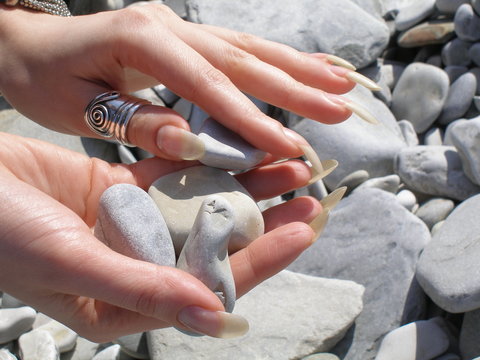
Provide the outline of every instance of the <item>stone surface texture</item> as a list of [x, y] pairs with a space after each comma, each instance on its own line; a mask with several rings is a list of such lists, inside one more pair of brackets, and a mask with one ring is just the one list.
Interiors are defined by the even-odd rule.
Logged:
[[299, 358], [316, 352], [326, 351], [339, 341], [361, 311], [363, 287], [350, 281], [332, 280], [298, 274], [287, 271], [283, 271], [259, 285], [237, 301], [235, 312], [247, 318], [250, 324], [250, 331], [243, 337], [226, 341], [207, 337], [193, 338], [171, 329], [154, 330], [148, 333], [149, 347], [152, 360], [174, 359], [178, 360], [191, 359], [194, 351], [195, 359], [215, 360], [228, 359], [245, 360], [258, 359], [271, 360]]
[[13, 340], [17, 339], [20, 335], [27, 331], [31, 328], [36, 316], [36, 312], [33, 308], [26, 306], [18, 308], [14, 308], [0, 309], [0, 344], [6, 343]]
[[293, 263], [289, 266], [290, 270], [317, 276], [330, 277], [355, 281], [365, 286], [364, 309], [344, 339], [331, 351], [343, 359], [374, 359], [381, 337], [404, 323], [417, 320], [424, 310], [424, 294], [415, 281], [414, 277], [417, 260], [421, 251], [430, 239], [430, 233], [424, 223], [400, 205], [393, 194], [381, 190], [368, 188], [355, 190], [351, 195], [344, 199], [340, 203], [330, 214], [330, 219], [319, 240], [308, 249]]

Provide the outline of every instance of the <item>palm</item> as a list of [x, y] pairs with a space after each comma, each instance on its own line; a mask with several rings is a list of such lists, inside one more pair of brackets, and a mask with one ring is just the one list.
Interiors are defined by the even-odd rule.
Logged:
[[[105, 189], [116, 183], [131, 183], [146, 189], [156, 178], [190, 164], [183, 162], [173, 162], [156, 158], [143, 161], [133, 165], [113, 165], [40, 142], [28, 140], [3, 134], [0, 138], [0, 192], [2, 199], [0, 207], [0, 288], [65, 323], [81, 334], [98, 341], [105, 341], [127, 333], [173, 325], [178, 325], [174, 316], [184, 306], [194, 304], [215, 310], [223, 310], [221, 303], [203, 284], [184, 272], [130, 259], [109, 249], [92, 235], [91, 228], [95, 222], [99, 198]], [[307, 226], [293, 221], [310, 221], [319, 211], [318, 203], [309, 198], [301, 198], [268, 211], [264, 214], [267, 233], [230, 258], [239, 296], [243, 294], [260, 282], [279, 271], [308, 246], [313, 233]], [[305, 184], [310, 176], [307, 166], [300, 162], [291, 162], [258, 169], [238, 178], [257, 199], [270, 197]], [[280, 172], [283, 180], [278, 182]], [[261, 186], [267, 181], [268, 187]]]

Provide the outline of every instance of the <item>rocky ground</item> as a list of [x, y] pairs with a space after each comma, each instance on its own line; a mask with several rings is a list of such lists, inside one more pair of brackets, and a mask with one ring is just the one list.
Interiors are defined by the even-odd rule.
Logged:
[[[250, 320], [251, 331], [243, 338], [225, 341], [209, 338], [192, 338], [173, 329], [164, 329], [118, 339], [114, 344], [93, 344], [4, 293], [0, 313], [0, 359], [14, 359], [12, 354], [27, 353], [40, 342], [48, 355], [40, 359], [82, 360], [119, 359], [300, 359], [308, 360], [369, 359], [455, 360], [480, 358], [480, 267], [477, 260], [480, 255], [479, 229], [480, 189], [480, 0], [275, 0], [249, 1], [213, 0], [166, 0], [179, 15], [191, 21], [217, 25], [251, 33], [290, 45], [302, 51], [331, 53], [349, 60], [365, 75], [379, 83], [383, 90], [374, 94], [358, 86], [346, 96], [365, 106], [382, 124], [374, 126], [354, 116], [339, 125], [326, 125], [285, 112], [276, 111], [279, 120], [305, 137], [322, 159], [338, 159], [340, 166], [324, 180], [287, 196], [260, 203], [261, 209], [294, 196], [309, 194], [320, 198], [341, 185], [348, 185], [349, 193], [331, 213], [329, 222], [321, 238], [285, 271], [267, 281], [237, 301], [235, 311]], [[130, 149], [108, 143], [53, 133], [31, 122], [4, 104], [0, 106], [0, 130], [53, 142], [92, 156], [129, 163], [149, 155], [138, 149]], [[160, 86], [144, 91], [139, 95], [177, 110], [198, 130], [207, 116], [202, 110]], [[256, 101], [265, 112], [271, 110], [267, 105]]]

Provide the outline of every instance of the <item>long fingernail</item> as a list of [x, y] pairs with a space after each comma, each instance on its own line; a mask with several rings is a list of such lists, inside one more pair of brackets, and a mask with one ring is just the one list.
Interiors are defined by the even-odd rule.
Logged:
[[309, 182], [308, 181], [308, 185], [310, 185], [322, 179], [327, 176], [334, 170], [338, 167], [338, 161], [333, 159], [329, 159], [327, 160], [321, 161], [321, 163], [323, 170], [321, 173], [318, 173], [313, 167], [312, 172], [312, 176]]
[[326, 56], [327, 61], [332, 64], [343, 67], [344, 68], [352, 70], [356, 70], [356, 68], [353, 64], [346, 60], [340, 57], [330, 54]]
[[314, 231], [315, 235], [312, 242], [315, 242], [319, 237], [323, 231], [328, 221], [330, 212], [330, 209], [326, 208], [308, 225], [312, 228], [313, 232]]
[[202, 139], [201, 139], [196, 135], [190, 132], [175, 126], [169, 125], [165, 125], [157, 132], [157, 145], [160, 150], [171, 156], [177, 157], [184, 160], [197, 160], [203, 157], [205, 153], [205, 145]]
[[348, 100], [346, 100], [344, 106], [351, 111], [361, 118], [363, 120], [369, 123], [377, 125], [379, 122], [370, 112], [363, 107], [356, 103]]
[[224, 339], [239, 337], [247, 333], [249, 329], [249, 325], [246, 319], [238, 315], [219, 311], [211, 311], [195, 306], [188, 306], [180, 311], [178, 314], [177, 320], [185, 326], [192, 330], [201, 334]]
[[321, 200], [320, 203], [321, 203], [323, 208], [331, 210], [340, 202], [347, 190], [347, 186], [343, 186], [339, 188], [338, 188]]
[[347, 73], [346, 72], [345, 77], [348, 79], [369, 89], [373, 91], [380, 91], [381, 87], [372, 80], [365, 76], [359, 73], [354, 71], [351, 71]]

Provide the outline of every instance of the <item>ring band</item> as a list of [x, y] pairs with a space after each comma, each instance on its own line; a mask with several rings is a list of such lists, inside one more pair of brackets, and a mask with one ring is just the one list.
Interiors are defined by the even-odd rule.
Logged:
[[129, 143], [127, 135], [127, 129], [131, 118], [140, 107], [151, 104], [149, 101], [131, 96], [127, 95], [123, 95], [116, 91], [111, 91], [99, 95], [92, 100], [87, 107], [85, 113], [85, 121], [89, 128], [96, 134], [106, 138], [112, 138], [123, 145], [130, 146], [134, 146]]

